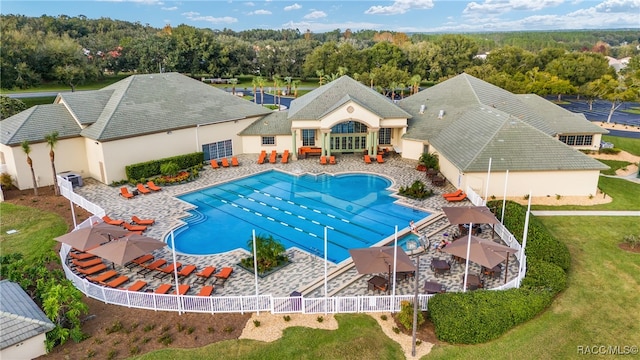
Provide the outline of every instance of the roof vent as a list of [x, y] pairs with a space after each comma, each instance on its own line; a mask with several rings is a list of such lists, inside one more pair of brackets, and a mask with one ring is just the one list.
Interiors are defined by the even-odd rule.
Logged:
[[420, 106], [420, 109], [419, 114], [424, 114], [425, 108], [426, 107], [424, 104]]
[[439, 113], [438, 118], [441, 119], [444, 117], [444, 112], [445, 114], [444, 110], [440, 110]]

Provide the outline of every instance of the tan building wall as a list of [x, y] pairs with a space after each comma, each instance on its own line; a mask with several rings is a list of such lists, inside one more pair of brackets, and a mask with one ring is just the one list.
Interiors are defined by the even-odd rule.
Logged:
[[400, 148], [402, 157], [407, 159], [418, 160], [422, 154], [424, 150], [424, 143], [420, 141], [401, 139], [401, 144]]
[[46, 336], [44, 333], [23, 341], [9, 347], [5, 348], [0, 351], [0, 359], [15, 360], [27, 360], [34, 359], [46, 354], [45, 344]]

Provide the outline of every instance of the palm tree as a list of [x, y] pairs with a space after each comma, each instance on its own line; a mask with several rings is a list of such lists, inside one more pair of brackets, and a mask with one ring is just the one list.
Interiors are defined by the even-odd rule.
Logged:
[[276, 102], [279, 91], [280, 78], [279, 75], [275, 74], [277, 75], [273, 75], [272, 80], [273, 78], [273, 85], [274, 89], [273, 98], [273, 105], [276, 105]]
[[238, 79], [236, 78], [233, 78], [229, 79], [229, 81], [232, 85], [232, 93], [234, 96], [236, 92], [235, 89], [237, 82], [238, 84]]
[[316, 74], [318, 75], [319, 79], [319, 85], [321, 86], [323, 85], [324, 75], [324, 71], [322, 70], [316, 70]]
[[45, 139], [50, 149], [49, 154], [52, 168], [54, 185], [54, 193], [56, 196], [61, 194], [59, 190], [56, 173], [55, 162], [55, 156], [54, 149], [57, 143], [59, 134], [57, 131], [55, 131], [45, 136]]
[[283, 77], [286, 84], [287, 90], [287, 95], [289, 95], [290, 97], [291, 91], [291, 87], [293, 78], [290, 76]]
[[265, 79], [260, 76], [256, 78], [256, 80], [257, 84], [260, 89], [261, 97], [261, 104], [264, 104], [264, 91]]
[[412, 86], [411, 89], [411, 95], [418, 93], [419, 87], [421, 80], [421, 76], [419, 75], [415, 75], [411, 77], [410, 81]]
[[27, 156], [27, 163], [30, 167], [32, 176], [33, 187], [35, 196], [38, 196], [37, 184], [36, 179], [35, 173], [33, 168], [33, 164], [32, 160], [29, 155], [31, 151], [31, 149], [28, 141], [24, 140], [21, 145], [24, 152]]
[[254, 99], [254, 103], [258, 103], [257, 102], [256, 90], [258, 86], [257, 78], [254, 77], [252, 80], [253, 92]]
[[294, 98], [297, 98], [298, 96], [298, 87], [301, 82], [301, 80], [294, 80], [292, 83], [292, 85], [294, 93]]

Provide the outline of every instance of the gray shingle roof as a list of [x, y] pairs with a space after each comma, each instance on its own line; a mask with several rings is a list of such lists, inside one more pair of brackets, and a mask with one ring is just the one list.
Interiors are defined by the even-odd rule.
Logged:
[[61, 104], [47, 104], [45, 105], [37, 105], [8, 118], [0, 122], [0, 142], [6, 145], [13, 146], [18, 145], [27, 139], [30, 143], [45, 142], [44, 137], [49, 134], [55, 131], [59, 132], [59, 138], [65, 138], [79, 136], [81, 130], [80, 126], [71, 115], [65, 106]]
[[268, 114], [270, 110], [211, 86], [177, 73], [133, 75], [99, 91], [113, 92], [96, 122], [82, 131], [82, 135], [95, 140], [105, 141], [195, 126], [199, 124], [208, 124]]
[[407, 118], [412, 116], [398, 107], [389, 99], [381, 94], [347, 76], [343, 76], [312, 91], [291, 102], [289, 112], [289, 118], [292, 120], [300, 120], [317, 119], [327, 114], [341, 105], [351, 100], [356, 102], [376, 114], [381, 118]]
[[270, 114], [257, 120], [238, 134], [242, 136], [266, 136], [287, 135], [291, 135], [291, 121], [288, 117], [287, 111], [274, 111]]
[[49, 331], [55, 328], [55, 326], [38, 307], [18, 284], [3, 279], [0, 283], [0, 322], [2, 325], [2, 331], [0, 331], [0, 350], [25, 340]]
[[99, 90], [95, 91], [87, 91], [67, 93], [60, 93], [55, 102], [63, 101], [68, 104], [71, 111], [82, 125], [88, 125], [96, 122], [113, 93], [113, 90]]

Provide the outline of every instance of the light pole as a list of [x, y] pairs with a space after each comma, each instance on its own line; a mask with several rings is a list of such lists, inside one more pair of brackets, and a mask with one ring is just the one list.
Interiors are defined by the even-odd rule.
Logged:
[[[420, 252], [416, 256], [416, 269], [414, 277], [415, 277], [414, 299], [413, 310], [413, 316], [412, 339], [412, 356], [415, 357], [416, 351], [416, 340], [417, 324], [418, 300], [418, 294], [419, 276], [420, 256]], [[413, 257], [413, 251], [419, 247], [418, 241], [414, 240], [409, 240], [406, 244], [408, 249], [410, 249]]]

